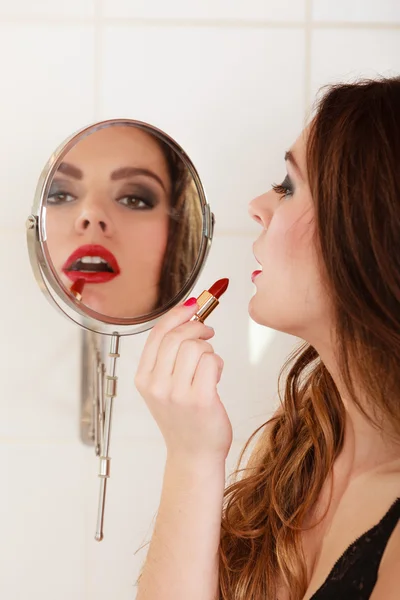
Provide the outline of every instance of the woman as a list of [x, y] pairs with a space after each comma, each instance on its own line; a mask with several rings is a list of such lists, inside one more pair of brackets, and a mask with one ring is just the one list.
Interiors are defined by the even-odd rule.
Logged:
[[107, 316], [123, 318], [141, 317], [166, 304], [178, 293], [190, 275], [198, 256], [202, 230], [200, 204], [194, 182], [187, 169], [177, 154], [164, 142], [140, 128], [129, 126], [111, 125], [80, 139], [64, 157], [52, 182], [47, 201], [47, 229], [49, 253], [61, 280], [68, 289], [78, 280], [85, 281], [81, 301], [94, 310]]
[[315, 117], [286, 156], [287, 175], [283, 183], [250, 203], [250, 215], [263, 227], [253, 251], [264, 270], [253, 275], [257, 291], [248, 309], [255, 322], [301, 337], [304, 341], [287, 376], [284, 397], [276, 414], [252, 435], [240, 458], [255, 434], [260, 433], [243, 476], [224, 491], [225, 460], [232, 441], [232, 427], [216, 390], [223, 364], [209, 343], [214, 332], [205, 325], [189, 321], [197, 305], [181, 306], [163, 318], [149, 336], [135, 380], [166, 440], [167, 460], [163, 491], [153, 538], [140, 582], [137, 600], [179, 599], [202, 600], [253, 600], [394, 599], [399, 597], [400, 573], [400, 309], [400, 78], [333, 86], [320, 102]]

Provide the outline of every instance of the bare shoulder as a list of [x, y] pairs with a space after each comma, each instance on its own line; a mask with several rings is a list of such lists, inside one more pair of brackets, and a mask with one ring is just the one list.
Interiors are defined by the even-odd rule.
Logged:
[[377, 582], [371, 595], [370, 600], [398, 600], [399, 596], [400, 582], [400, 521], [393, 532], [389, 540], [382, 558], [379, 570]]

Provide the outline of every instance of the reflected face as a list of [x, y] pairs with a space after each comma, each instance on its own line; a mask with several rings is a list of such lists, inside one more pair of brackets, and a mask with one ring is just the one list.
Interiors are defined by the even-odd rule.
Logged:
[[76, 281], [83, 282], [82, 303], [102, 314], [113, 317], [133, 317], [147, 314], [153, 310], [158, 298], [158, 286], [168, 238], [169, 216], [172, 185], [165, 157], [157, 141], [146, 132], [131, 126], [110, 126], [83, 138], [66, 154], [52, 182], [47, 201], [46, 224], [48, 246], [53, 265], [68, 290]]
[[250, 203], [249, 212], [253, 219], [262, 226], [263, 230], [253, 247], [255, 256], [263, 271], [252, 277], [257, 291], [250, 302], [249, 309], [250, 316], [257, 322], [275, 329], [298, 336], [308, 341], [315, 341], [322, 333], [326, 324], [329, 309], [327, 296], [322, 284], [315, 245], [314, 204], [307, 178], [306, 152], [307, 130], [305, 130], [298, 139], [286, 157], [287, 173], [283, 183]]

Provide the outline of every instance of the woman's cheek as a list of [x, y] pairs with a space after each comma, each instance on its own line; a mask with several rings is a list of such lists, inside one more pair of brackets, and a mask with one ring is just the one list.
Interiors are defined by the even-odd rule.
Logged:
[[282, 218], [275, 215], [271, 221], [269, 226], [265, 240], [265, 249], [262, 256], [260, 258], [262, 262], [263, 266], [270, 264], [282, 266], [282, 262], [291, 255], [291, 249], [294, 245], [294, 241], [292, 241], [293, 232], [286, 221]]
[[61, 273], [64, 264], [71, 252], [70, 248], [71, 246], [70, 237], [65, 230], [65, 226], [61, 223], [59, 219], [50, 216], [50, 211], [48, 211], [47, 216], [46, 229], [48, 250], [49, 252], [50, 258], [54, 266], [58, 273]]
[[274, 238], [274, 244], [279, 250], [280, 254], [293, 263], [293, 261], [297, 263], [308, 256], [312, 247], [314, 226], [312, 219], [312, 214], [310, 210], [306, 210], [296, 211], [289, 206], [290, 200], [288, 200], [288, 205], [285, 211], [278, 215], [274, 224], [274, 230], [271, 232]]
[[165, 222], [161, 220], [140, 228], [140, 246], [139, 250], [140, 254], [145, 253], [144, 258], [148, 266], [152, 265], [157, 272], [158, 273], [161, 268], [164, 258], [167, 246], [168, 238], [168, 221]]

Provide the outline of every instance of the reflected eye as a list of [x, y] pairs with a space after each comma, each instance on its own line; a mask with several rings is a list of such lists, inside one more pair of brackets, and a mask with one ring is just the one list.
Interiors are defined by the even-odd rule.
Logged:
[[71, 194], [67, 192], [61, 190], [57, 191], [53, 191], [51, 189], [47, 199], [48, 204], [53, 205], [59, 205], [68, 203], [73, 201], [77, 198]]
[[284, 198], [288, 198], [292, 196], [294, 192], [294, 188], [291, 180], [288, 174], [282, 183], [278, 185], [276, 184], [272, 184], [272, 188], [276, 193], [280, 195], [280, 201]]
[[123, 205], [132, 210], [150, 210], [154, 208], [155, 204], [153, 200], [139, 197], [135, 195], [127, 195], [117, 200], [118, 203]]

